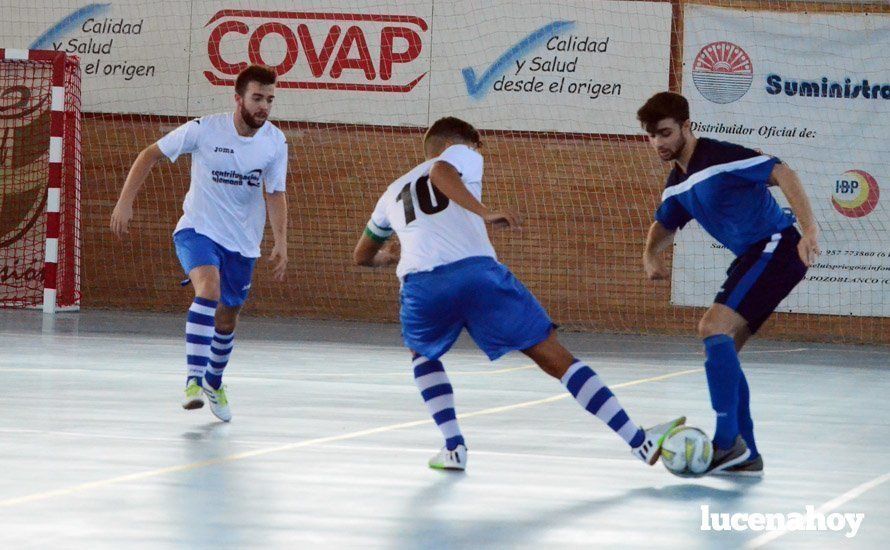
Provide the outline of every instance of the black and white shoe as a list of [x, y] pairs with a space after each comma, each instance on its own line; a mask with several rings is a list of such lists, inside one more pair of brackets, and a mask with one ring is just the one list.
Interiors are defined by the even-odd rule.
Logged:
[[763, 477], [764, 473], [764, 464], [762, 456], [758, 454], [754, 459], [750, 458], [733, 466], [714, 472], [713, 475], [732, 477]]
[[720, 475], [726, 470], [732, 467], [740, 465], [749, 459], [751, 453], [740, 434], [735, 439], [733, 446], [727, 449], [721, 449], [715, 444], [713, 448], [713, 455], [711, 464], [705, 474], [708, 475]]

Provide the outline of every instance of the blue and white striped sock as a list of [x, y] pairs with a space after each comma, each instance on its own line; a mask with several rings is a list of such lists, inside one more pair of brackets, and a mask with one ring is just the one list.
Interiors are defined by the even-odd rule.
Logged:
[[234, 344], [234, 333], [220, 333], [218, 330], [214, 332], [210, 349], [210, 354], [208, 366], [203, 377], [212, 388], [217, 389], [221, 386], [222, 380], [223, 372], [229, 360]]
[[427, 406], [430, 413], [445, 439], [445, 445], [449, 450], [453, 450], [459, 445], [466, 445], [456, 418], [454, 403], [453, 389], [441, 362], [437, 360], [431, 360], [416, 354], [413, 361], [415, 382]]
[[598, 375], [588, 366], [576, 359], [561, 379], [562, 383], [575, 398], [581, 406], [604, 422], [633, 448], [637, 447], [642, 444], [645, 439], [644, 431], [637, 426], [629, 417], [612, 392], [600, 379]]
[[211, 343], [214, 332], [214, 318], [217, 305], [217, 301], [209, 300], [196, 296], [188, 311], [186, 327], [186, 355], [188, 371], [187, 382], [195, 377], [200, 384], [209, 360]]

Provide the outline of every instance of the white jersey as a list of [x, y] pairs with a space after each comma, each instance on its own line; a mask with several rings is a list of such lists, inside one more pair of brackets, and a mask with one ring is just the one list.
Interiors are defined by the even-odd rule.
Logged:
[[368, 230], [379, 238], [387, 238], [394, 230], [398, 235], [401, 247], [401, 256], [396, 271], [400, 280], [409, 273], [429, 271], [438, 266], [455, 262], [465, 258], [483, 256], [496, 258], [496, 254], [489, 240], [485, 223], [481, 217], [452, 202], [429, 182], [429, 174], [435, 161], [444, 161], [451, 165], [460, 173], [462, 181], [473, 196], [481, 201], [482, 189], [483, 157], [473, 149], [465, 145], [453, 145], [436, 158], [422, 163], [390, 185], [378, 202], [368, 225]]
[[285, 191], [285, 180], [287, 165], [287, 146], [284, 134], [268, 121], [251, 137], [240, 136], [235, 128], [233, 113], [222, 113], [203, 117], [189, 122], [172, 131], [157, 142], [161, 151], [172, 163], [182, 154], [192, 154], [191, 183], [183, 204], [183, 213], [174, 232], [190, 228], [212, 240], [222, 247], [248, 257], [259, 257], [265, 223], [266, 211], [263, 188], [269, 193]]

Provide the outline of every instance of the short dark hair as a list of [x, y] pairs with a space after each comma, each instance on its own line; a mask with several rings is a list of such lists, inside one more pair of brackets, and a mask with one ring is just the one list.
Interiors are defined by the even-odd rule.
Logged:
[[648, 131], [654, 131], [659, 121], [668, 118], [672, 118], [681, 125], [690, 118], [688, 99], [678, 93], [670, 92], [660, 92], [651, 97], [637, 112], [637, 118], [646, 129]]
[[254, 64], [249, 66], [238, 74], [235, 83], [235, 90], [238, 95], [243, 96], [250, 82], [256, 82], [262, 85], [268, 85], [275, 84], [276, 80], [276, 72], [267, 66]]
[[437, 120], [431, 125], [425, 136], [425, 141], [432, 137], [448, 140], [451, 139], [465, 142], [477, 145], [481, 144], [480, 134], [472, 125], [462, 120], [455, 117], [445, 117]]

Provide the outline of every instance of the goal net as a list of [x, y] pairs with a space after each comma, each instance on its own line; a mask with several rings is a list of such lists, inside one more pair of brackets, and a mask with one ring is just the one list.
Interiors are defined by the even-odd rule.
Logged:
[[[732, 141], [779, 157], [801, 175], [822, 231], [823, 256], [762, 332], [773, 337], [849, 342], [890, 343], [890, 208], [887, 204], [890, 109], [890, 5], [864, 0], [705, 0], [641, 1], [579, 0], [529, 1], [411, 0], [395, 3], [370, 0], [287, 2], [179, 2], [88, 4], [64, 0], [38, 9], [19, 1], [0, 0], [7, 22], [0, 23], [0, 42], [13, 47], [53, 49], [80, 57], [84, 75], [84, 306], [181, 312], [190, 301], [170, 239], [189, 183], [189, 159], [157, 165], [138, 198], [129, 236], [117, 241], [106, 227], [128, 169], [140, 150], [190, 118], [233, 109], [233, 79], [249, 63], [268, 63], [280, 74], [272, 116], [289, 140], [290, 263], [287, 283], [275, 283], [265, 263], [259, 262], [246, 310], [249, 314], [380, 321], [397, 321], [399, 284], [391, 270], [371, 271], [351, 265], [351, 251], [380, 195], [391, 181], [422, 161], [422, 130], [442, 115], [461, 116], [482, 130], [485, 160], [484, 201], [493, 207], [517, 209], [526, 218], [522, 232], [490, 231], [499, 256], [540, 299], [556, 321], [569, 329], [639, 333], [690, 333], [722, 284], [731, 256], [691, 222], [668, 252], [671, 280], [647, 282], [640, 266], [644, 240], [660, 199], [668, 166], [658, 160], [636, 120], [636, 109], [652, 94], [669, 88], [688, 97], [697, 136]], [[26, 247], [33, 263], [42, 253], [34, 241]], [[272, 248], [269, 230], [263, 252]]]

